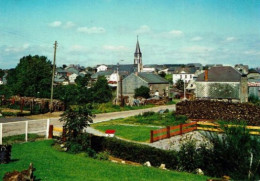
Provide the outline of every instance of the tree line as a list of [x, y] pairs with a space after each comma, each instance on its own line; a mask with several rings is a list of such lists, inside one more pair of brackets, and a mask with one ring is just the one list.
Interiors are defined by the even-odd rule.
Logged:
[[[7, 81], [7, 85], [0, 85], [0, 95], [3, 95], [7, 98], [16, 95], [30, 97], [46, 98], [50, 98], [50, 94], [52, 78], [52, 69], [53, 65], [49, 59], [45, 56], [41, 56], [37, 55], [33, 56], [29, 55], [21, 58], [17, 66], [13, 69], [8, 70]], [[110, 101], [112, 98], [112, 91], [108, 85], [107, 81], [105, 77], [99, 77], [97, 81], [89, 88], [86, 86], [90, 80], [90, 75], [86, 74], [84, 77], [78, 76], [75, 81], [76, 84], [64, 85], [58, 85], [54, 87], [54, 99], [58, 99], [65, 102], [66, 107], [70, 105], [77, 104], [84, 104], [93, 102], [102, 103]]]

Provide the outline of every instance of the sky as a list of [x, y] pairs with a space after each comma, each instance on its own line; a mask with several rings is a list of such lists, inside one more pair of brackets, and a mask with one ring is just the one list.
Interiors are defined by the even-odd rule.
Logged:
[[60, 66], [64, 64], [79, 64], [83, 66], [94, 66], [98, 64], [132, 64], [134, 60], [134, 53], [138, 34], [141, 51], [143, 55], [143, 64], [181, 64], [192, 63], [232, 65], [239, 64], [244, 64], [254, 67], [260, 67], [260, 0], [0, 0], [0, 68], [7, 69], [16, 67], [21, 57], [29, 55], [41, 55], [46, 56], [53, 62], [54, 42], [58, 42], [56, 62]]

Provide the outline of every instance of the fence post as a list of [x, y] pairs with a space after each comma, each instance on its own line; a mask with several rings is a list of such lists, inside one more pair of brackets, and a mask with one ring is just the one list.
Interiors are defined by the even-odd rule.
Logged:
[[25, 121], [25, 140], [27, 143], [28, 139], [28, 121]]
[[3, 133], [3, 123], [0, 123], [0, 145], [2, 145], [2, 141]]
[[53, 125], [50, 125], [49, 128], [49, 133], [48, 138], [51, 138], [52, 140], [53, 136]]
[[167, 138], [170, 138], [170, 126], [165, 127], [167, 128]]
[[46, 125], [47, 123], [46, 128], [46, 139], [48, 139], [49, 133], [50, 119], [47, 119], [47, 121]]
[[150, 143], [153, 143], [153, 130], [151, 130], [150, 133]]
[[180, 135], [184, 134], [183, 133], [183, 126], [184, 125], [180, 124]]

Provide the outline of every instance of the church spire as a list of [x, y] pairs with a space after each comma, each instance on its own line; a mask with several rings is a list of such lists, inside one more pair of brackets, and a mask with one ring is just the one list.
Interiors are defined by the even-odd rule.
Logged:
[[141, 72], [142, 70], [142, 55], [139, 44], [138, 36], [137, 34], [137, 38], [136, 49], [134, 55], [134, 65], [137, 65], [138, 68], [138, 72]]

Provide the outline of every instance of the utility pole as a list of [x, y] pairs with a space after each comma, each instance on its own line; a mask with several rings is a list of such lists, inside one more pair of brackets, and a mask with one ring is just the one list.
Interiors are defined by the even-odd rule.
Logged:
[[54, 46], [54, 52], [53, 67], [52, 77], [51, 90], [51, 96], [50, 100], [51, 98], [50, 103], [50, 112], [53, 112], [53, 87], [54, 81], [55, 69], [56, 53], [57, 45], [57, 41], [55, 41]]
[[185, 78], [184, 80], [184, 100], [186, 100], [186, 91], [185, 82]]

